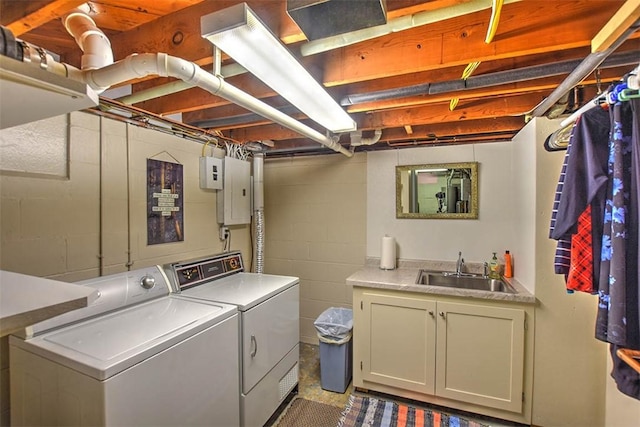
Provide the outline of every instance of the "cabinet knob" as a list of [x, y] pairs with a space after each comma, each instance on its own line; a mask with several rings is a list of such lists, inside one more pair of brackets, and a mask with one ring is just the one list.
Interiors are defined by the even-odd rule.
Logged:
[[429, 311], [428, 314], [433, 317], [434, 317], [434, 311]]
[[445, 313], [441, 311], [440, 313], [439, 311], [439, 315], [443, 318], [445, 318]]

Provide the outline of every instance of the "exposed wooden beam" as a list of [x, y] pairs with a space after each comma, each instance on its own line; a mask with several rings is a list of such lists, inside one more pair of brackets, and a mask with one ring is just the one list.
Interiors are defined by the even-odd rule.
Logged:
[[[205, 1], [162, 17], [134, 29], [114, 36], [111, 41], [116, 59], [121, 59], [132, 53], [149, 52], [163, 52], [192, 61], [198, 61], [212, 56], [212, 43], [202, 38], [200, 28], [200, 20], [202, 16], [218, 11], [238, 3], [237, 0], [217, 0], [215, 1]], [[284, 0], [277, 0], [277, 6], [274, 1], [248, 0], [248, 4], [273, 32], [283, 38], [300, 31], [295, 25], [289, 25], [282, 29], [288, 33], [281, 33], [281, 23]]]
[[[350, 93], [365, 93], [422, 84], [428, 82], [438, 82], [458, 79], [464, 69], [464, 65], [449, 67], [443, 67], [436, 70], [429, 70], [418, 73], [406, 74], [355, 83], [348, 87]], [[138, 107], [162, 114], [170, 114], [181, 111], [193, 111], [218, 107], [227, 104], [227, 102], [202, 90], [192, 89], [181, 94], [175, 94], [137, 104]], [[535, 65], [548, 64], [558, 61], [573, 59], [580, 59], [589, 54], [589, 47], [522, 57], [515, 57], [483, 62], [475, 73], [479, 75], [507, 69], [515, 69]], [[242, 76], [237, 76], [227, 80], [232, 84], [246, 91], [259, 98], [269, 97], [275, 95], [272, 91], [257, 80], [246, 75]], [[158, 78], [135, 84], [134, 92], [165, 83], [170, 80], [163, 78]], [[376, 103], [358, 105], [349, 107], [349, 111], [355, 112], [375, 109], [379, 104], [381, 108], [394, 108], [393, 101], [388, 106]], [[422, 97], [405, 99], [407, 105], [430, 102], [431, 97]], [[313, 62], [309, 62], [311, 58], [304, 58], [303, 63], [306, 67], [319, 66], [318, 58], [314, 57]], [[627, 48], [640, 49], [640, 39], [627, 42]], [[212, 110], [194, 119], [202, 119], [209, 115], [216, 117], [217, 113]], [[330, 88], [329, 90], [339, 99], [338, 95]]]
[[26, 1], [2, 0], [0, 3], [0, 23], [7, 28], [17, 37], [54, 19], [58, 18], [65, 13], [72, 9], [77, 7], [86, 2], [86, 0], [58, 0]]
[[[298, 133], [276, 124], [268, 124], [270, 125], [249, 127], [225, 131], [224, 134], [233, 139], [240, 142], [246, 142], [267, 139], [277, 141], [291, 139], [301, 139], [301, 135]], [[306, 124], [313, 128], [322, 132], [323, 131], [312, 123], [302, 121]]]
[[[510, 97], [493, 101], [494, 105], [487, 104], [483, 106], [461, 104], [459, 110], [453, 113], [448, 110], [448, 103], [435, 106], [424, 107], [414, 114], [408, 111], [403, 115], [401, 120], [394, 120], [393, 115], [380, 114], [364, 115], [358, 115], [358, 128], [364, 131], [370, 131], [384, 127], [383, 137], [400, 140], [408, 138], [403, 126], [411, 121], [414, 133], [413, 137], [425, 137], [432, 134], [441, 136], [470, 133], [488, 133], [517, 130], [524, 125], [523, 111], [528, 111], [541, 99], [542, 95]], [[292, 139], [301, 139], [300, 135], [279, 125], [271, 124], [262, 126], [255, 126], [225, 131], [225, 135], [238, 141], [243, 142], [265, 139], [277, 140]], [[505, 117], [489, 117], [488, 111], [496, 108], [495, 104], [499, 104], [502, 113], [511, 113]], [[304, 121], [307, 125], [317, 128], [312, 122]], [[396, 128], [391, 130], [387, 128]]]
[[436, 0], [432, 1], [416, 0], [393, 0], [387, 2], [387, 21], [403, 16], [431, 10], [441, 9], [469, 2], [473, 0]]
[[[504, 5], [499, 32], [490, 45], [483, 42], [486, 34], [486, 14], [477, 13], [388, 35], [380, 38], [335, 50], [326, 53], [324, 83], [328, 86], [342, 85], [355, 82], [436, 69], [446, 66], [465, 65], [473, 61], [483, 61], [571, 49], [590, 45], [594, 28], [600, 28], [614, 13], [611, 1], [567, 2], [524, 2]], [[522, 16], [528, 16], [524, 22]]]
[[[426, 125], [412, 126], [413, 130], [412, 138], [422, 138], [445, 137], [456, 135], [471, 134], [488, 134], [518, 131], [524, 125], [524, 117], [507, 117], [461, 121], [441, 123], [437, 123]], [[392, 128], [383, 130], [382, 139], [392, 141], [407, 140], [407, 135], [402, 128]]]
[[591, 52], [601, 52], [607, 49], [632, 25], [640, 19], [640, 0], [627, 0], [614, 15], [596, 35], [591, 42]]
[[[234, 104], [229, 104], [224, 106], [201, 110], [191, 112], [183, 113], [182, 120], [187, 123], [197, 124], [199, 122], [210, 120], [214, 121], [217, 119], [236, 118], [237, 117], [244, 120], [240, 123], [230, 123], [226, 125], [214, 126], [218, 130], [224, 130], [242, 127], [247, 127], [268, 124], [273, 122]], [[275, 108], [291, 108], [289, 103], [280, 97], [272, 97], [266, 103]], [[295, 119], [303, 119], [307, 117], [297, 111], [295, 114], [287, 114]]]
[[[229, 101], [214, 95], [200, 88], [193, 88], [181, 92], [146, 101], [136, 104], [137, 107], [160, 114], [171, 114], [179, 112], [187, 112], [200, 110], [228, 105]], [[255, 97], [259, 98], [263, 98], [275, 96], [275, 92], [250, 74], [244, 74], [228, 79], [229, 84], [236, 86]]]
[[544, 93], [531, 93], [522, 95], [499, 97], [486, 100], [475, 100], [461, 101], [455, 111], [449, 111], [448, 102], [439, 104], [419, 107], [403, 110], [386, 111], [355, 115], [359, 129], [370, 129], [394, 127], [402, 128], [406, 124], [421, 125], [505, 116], [520, 116], [531, 110], [544, 97]]

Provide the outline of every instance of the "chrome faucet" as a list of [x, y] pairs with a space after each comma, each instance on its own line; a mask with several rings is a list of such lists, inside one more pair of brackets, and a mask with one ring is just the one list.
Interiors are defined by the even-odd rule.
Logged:
[[464, 259], [462, 258], [462, 254], [463, 253], [459, 252], [458, 261], [457, 259], [456, 266], [456, 275], [459, 276], [462, 274], [462, 271], [464, 267]]
[[488, 278], [489, 276], [489, 264], [488, 262], [484, 262], [483, 265], [483, 278]]

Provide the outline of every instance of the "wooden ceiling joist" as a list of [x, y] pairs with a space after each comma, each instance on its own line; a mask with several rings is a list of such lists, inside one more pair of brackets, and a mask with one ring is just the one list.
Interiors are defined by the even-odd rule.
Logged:
[[640, 20], [640, 0], [627, 0], [601, 30], [596, 34], [591, 43], [591, 52], [601, 52], [607, 49], [632, 25]]

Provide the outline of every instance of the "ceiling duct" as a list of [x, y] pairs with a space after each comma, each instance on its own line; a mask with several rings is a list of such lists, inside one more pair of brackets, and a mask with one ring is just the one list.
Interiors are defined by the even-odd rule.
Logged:
[[287, 11], [289, 15], [305, 35], [308, 40], [314, 40], [355, 31], [362, 29], [386, 24], [386, 0], [359, 0], [356, 5], [352, 0], [287, 0]]

